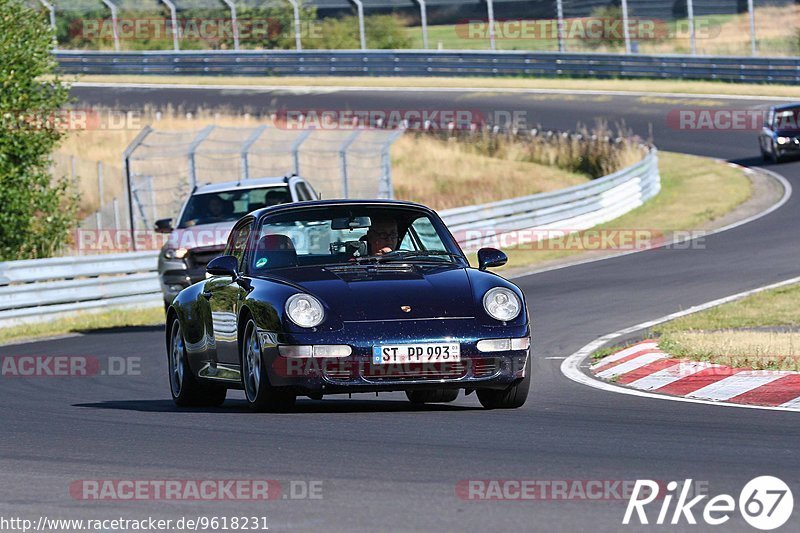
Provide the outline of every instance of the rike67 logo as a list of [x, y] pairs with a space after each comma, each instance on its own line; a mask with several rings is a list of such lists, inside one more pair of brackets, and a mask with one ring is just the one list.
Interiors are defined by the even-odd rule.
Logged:
[[[652, 514], [648, 517], [645, 507], [658, 500], [654, 507], [659, 509], [654, 524], [660, 525], [669, 524], [675, 525], [683, 523], [694, 525], [698, 523], [696, 513], [708, 525], [722, 525], [729, 521], [736, 511], [737, 503], [733, 496], [726, 494], [717, 495], [703, 502], [709, 495], [703, 494], [692, 497], [692, 480], [687, 478], [682, 485], [675, 481], [669, 482], [666, 486], [666, 493], [660, 493], [664, 485], [651, 480], [637, 480], [626, 509], [622, 524], [638, 523], [644, 525], [651, 524]], [[760, 476], [748, 482], [738, 496], [738, 511], [749, 525], [760, 530], [773, 530], [785, 524], [791, 517], [794, 505], [792, 492], [785, 482], [778, 478], [770, 476]]]

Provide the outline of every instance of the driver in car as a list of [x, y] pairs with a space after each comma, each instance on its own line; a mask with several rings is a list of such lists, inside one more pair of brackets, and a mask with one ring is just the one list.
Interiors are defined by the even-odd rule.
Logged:
[[397, 222], [392, 219], [374, 219], [365, 236], [368, 246], [368, 253], [372, 255], [382, 255], [396, 249], [398, 245], [398, 231]]

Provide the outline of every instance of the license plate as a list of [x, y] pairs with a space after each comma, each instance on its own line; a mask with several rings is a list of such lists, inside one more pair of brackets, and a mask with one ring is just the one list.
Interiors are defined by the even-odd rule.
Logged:
[[461, 360], [459, 343], [426, 343], [424, 344], [382, 345], [373, 347], [373, 364], [392, 364], [438, 362], [457, 362]]

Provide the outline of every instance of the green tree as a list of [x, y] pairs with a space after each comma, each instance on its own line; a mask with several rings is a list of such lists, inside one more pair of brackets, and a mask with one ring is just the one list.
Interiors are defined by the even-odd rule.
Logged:
[[61, 107], [68, 101], [68, 90], [55, 74], [55, 61], [52, 54], [53, 37], [46, 17], [41, 13], [26, 7], [21, 0], [0, 0], [0, 260], [46, 257], [68, 241], [76, 220], [77, 198], [66, 178], [53, 179], [49, 171], [50, 155], [64, 134], [59, 115]]

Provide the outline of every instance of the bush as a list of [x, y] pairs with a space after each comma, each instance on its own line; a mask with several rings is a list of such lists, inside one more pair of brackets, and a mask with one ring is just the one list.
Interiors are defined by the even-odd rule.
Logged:
[[69, 240], [70, 231], [76, 224], [77, 198], [70, 183], [64, 178], [53, 180], [49, 171], [49, 156], [64, 134], [59, 123], [59, 109], [68, 101], [68, 90], [54, 74], [55, 61], [51, 53], [53, 38], [47, 18], [42, 14], [26, 7], [21, 0], [0, 0], [0, 126], [0, 260], [47, 257]]
[[[375, 15], [365, 17], [365, 36], [368, 49], [399, 49], [411, 47], [411, 39], [404, 30], [404, 25], [401, 19], [392, 15]], [[317, 39], [312, 39], [304, 46], [308, 48], [331, 49], [360, 49], [358, 18], [352, 16], [340, 18], [327, 18], [322, 21]]]

